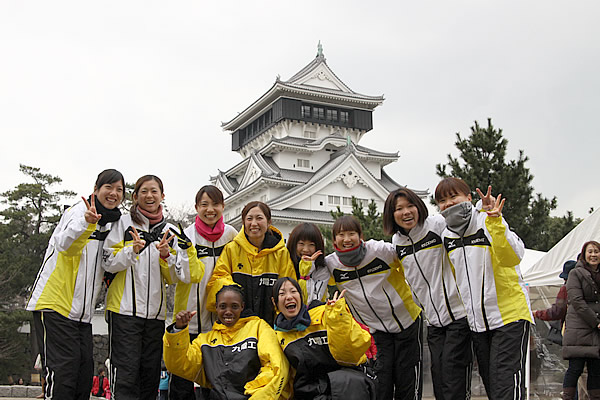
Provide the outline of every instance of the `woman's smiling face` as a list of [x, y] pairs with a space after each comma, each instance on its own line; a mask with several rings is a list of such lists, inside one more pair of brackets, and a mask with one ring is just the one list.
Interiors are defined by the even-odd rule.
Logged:
[[198, 216], [202, 222], [208, 226], [213, 227], [220, 219], [224, 210], [224, 203], [216, 203], [211, 199], [207, 193], [203, 193], [199, 203], [195, 206]]
[[117, 182], [104, 184], [98, 188], [95, 189], [94, 193], [97, 201], [98, 201], [106, 208], [111, 210], [119, 206], [123, 199], [124, 193], [124, 189], [121, 181], [119, 179]]
[[225, 290], [218, 295], [217, 301], [216, 312], [219, 320], [224, 326], [230, 327], [236, 324], [244, 308], [243, 300], [239, 292], [232, 290]]
[[301, 303], [301, 295], [293, 284], [289, 281], [285, 281], [279, 290], [277, 304], [277, 308], [283, 315], [287, 319], [291, 319], [297, 316], [300, 311]]
[[156, 213], [160, 206], [162, 200], [164, 199], [164, 195], [161, 190], [158, 182], [154, 180], [148, 180], [141, 185], [138, 194], [134, 193], [133, 198], [137, 203], [139, 207], [146, 211], [150, 213]]
[[409, 231], [416, 226], [419, 220], [419, 213], [417, 208], [414, 204], [410, 203], [406, 197], [402, 196], [398, 196], [396, 200], [395, 210], [393, 215], [395, 220], [396, 224], [408, 232]]
[[270, 220], [268, 220], [263, 211], [258, 206], [249, 210], [244, 220], [244, 231], [247, 236], [249, 240], [254, 246], [259, 247], [261, 246], [264, 239], [270, 223]]

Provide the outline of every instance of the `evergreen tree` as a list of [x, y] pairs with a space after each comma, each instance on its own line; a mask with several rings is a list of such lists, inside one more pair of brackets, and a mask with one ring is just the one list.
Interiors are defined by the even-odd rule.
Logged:
[[557, 207], [557, 197], [545, 198], [540, 192], [535, 194], [532, 184], [533, 176], [526, 164], [528, 158], [521, 149], [518, 159], [506, 161], [506, 154], [508, 142], [503, 136], [501, 129], [494, 129], [490, 118], [486, 127], [482, 128], [476, 120], [469, 137], [463, 138], [457, 132], [455, 145], [461, 155], [456, 158], [448, 153], [448, 164], [436, 164], [436, 174], [443, 178], [450, 176], [461, 178], [471, 187], [473, 200], [480, 198], [475, 191], [478, 186], [485, 192], [488, 185], [492, 185], [494, 195], [502, 194], [506, 201], [503, 214], [511, 228], [521, 237], [527, 248], [546, 251], [578, 224], [570, 212], [565, 217], [551, 217], [549, 213]]
[[31, 286], [42, 263], [43, 256], [52, 232], [58, 221], [62, 212], [60, 199], [75, 195], [70, 191], [51, 191], [52, 187], [62, 181], [59, 177], [41, 173], [39, 168], [21, 165], [20, 169], [32, 182], [18, 184], [14, 189], [0, 194], [1, 202], [7, 206], [0, 212], [0, 379], [4, 379], [11, 373], [22, 371], [23, 376], [31, 370], [32, 363], [29, 353], [29, 343], [25, 335], [17, 333], [18, 328], [31, 319], [31, 314], [23, 311]]

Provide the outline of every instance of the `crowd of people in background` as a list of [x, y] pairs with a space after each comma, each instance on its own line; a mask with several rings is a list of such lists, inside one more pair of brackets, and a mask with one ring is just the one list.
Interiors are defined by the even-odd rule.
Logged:
[[[163, 182], [155, 175], [143, 175], [135, 184], [130, 212], [122, 216], [119, 208], [124, 196], [125, 181], [121, 173], [111, 169], [99, 173], [91, 195], [66, 210], [51, 238], [26, 309], [34, 312], [46, 399], [83, 399], [97, 393], [120, 400], [151, 399], [168, 394], [168, 399], [323, 399], [421, 399], [423, 384], [423, 324], [426, 323], [435, 398], [440, 399], [469, 399], [474, 354], [488, 398], [495, 400], [525, 398], [525, 362], [530, 324], [534, 322], [528, 294], [519, 266], [525, 246], [502, 217], [505, 198], [476, 190], [481, 199], [473, 206], [470, 187], [458, 178], [446, 178], [437, 185], [434, 197], [441, 213], [432, 216], [419, 196], [404, 187], [389, 194], [384, 206], [382, 229], [393, 238], [391, 242], [364, 239], [360, 222], [350, 215], [335, 220], [330, 238], [324, 238], [315, 224], [298, 224], [287, 241], [272, 223], [271, 210], [264, 202], [250, 201], [243, 209], [241, 231], [223, 222], [224, 198], [217, 186], [202, 186], [195, 197], [196, 220], [188, 228], [167, 223], [161, 204], [165, 196]], [[565, 399], [573, 398], [575, 382], [587, 364], [590, 399], [600, 399], [600, 310], [598, 306], [600, 243], [588, 241], [565, 286], [570, 305], [565, 310], [564, 356], [570, 360], [564, 383]], [[108, 377], [102, 368], [93, 378], [91, 317], [103, 282], [107, 284], [106, 311], [109, 333]], [[176, 284], [173, 321], [167, 321], [166, 285]], [[324, 242], [332, 242], [334, 251], [326, 256]]]

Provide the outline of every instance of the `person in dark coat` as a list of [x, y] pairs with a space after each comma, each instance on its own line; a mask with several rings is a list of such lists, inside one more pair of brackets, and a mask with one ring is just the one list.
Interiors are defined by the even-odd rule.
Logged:
[[563, 342], [563, 357], [569, 360], [569, 366], [565, 374], [563, 385], [563, 399], [574, 399], [578, 380], [586, 364], [588, 372], [587, 385], [590, 400], [600, 400], [600, 273], [599, 269], [600, 261], [600, 243], [593, 241], [589, 241], [584, 244], [576, 266], [570, 273], [567, 282], [568, 305]]

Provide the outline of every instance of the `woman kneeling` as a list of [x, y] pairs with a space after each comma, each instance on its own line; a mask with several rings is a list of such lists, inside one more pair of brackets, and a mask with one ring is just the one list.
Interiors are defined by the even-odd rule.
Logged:
[[287, 383], [289, 365], [278, 344], [276, 334], [266, 322], [255, 316], [241, 317], [244, 306], [241, 288], [235, 284], [222, 288], [217, 294], [217, 312], [218, 320], [211, 331], [200, 334], [190, 345], [188, 323], [196, 312], [182, 311], [177, 314], [175, 324], [168, 327], [164, 337], [164, 359], [168, 370], [181, 377], [196, 382], [202, 386], [212, 386], [210, 399], [278, 399]]
[[365, 353], [371, 343], [370, 334], [359, 326], [348, 310], [343, 296], [344, 292], [337, 298], [337, 292], [333, 299], [324, 304], [318, 301], [313, 301], [310, 308], [303, 304], [300, 287], [294, 279], [286, 277], [278, 279], [273, 288], [273, 303], [280, 313], [275, 320], [275, 328], [279, 343], [295, 372], [293, 384], [294, 398], [300, 400], [305, 399], [334, 400], [343, 398], [344, 400], [376, 398], [373, 377], [366, 376], [362, 367], [356, 367], [366, 362]]

